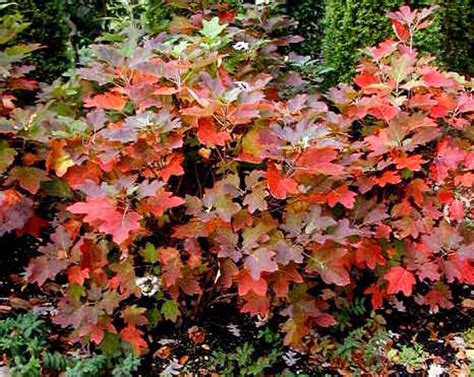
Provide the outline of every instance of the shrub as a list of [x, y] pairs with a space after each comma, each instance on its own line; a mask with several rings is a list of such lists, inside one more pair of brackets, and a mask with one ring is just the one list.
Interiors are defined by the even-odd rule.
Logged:
[[[11, 231], [26, 232], [38, 236], [47, 227], [52, 233], [28, 267], [26, 279], [41, 286], [48, 280], [61, 279], [66, 282], [55, 323], [75, 329], [71, 337], [109, 348], [124, 340], [139, 353], [148, 347], [143, 332], [157, 322], [197, 317], [209, 300], [229, 291], [237, 291], [241, 312], [268, 317], [278, 311], [286, 318], [284, 344], [304, 349], [304, 338], [314, 326], [329, 327], [337, 322], [331, 314], [333, 299], [321, 294], [321, 288], [332, 287], [339, 296], [350, 296], [355, 288], [369, 293], [374, 309], [382, 306], [384, 298], [398, 294], [412, 297], [420, 285], [429, 287], [429, 292], [416, 294], [416, 301], [435, 310], [452, 306], [449, 282], [474, 283], [472, 260], [472, 216], [468, 196], [473, 183], [471, 142], [473, 105], [470, 83], [458, 75], [442, 72], [413, 48], [411, 35], [429, 25], [430, 10], [412, 11], [406, 6], [389, 16], [398, 36], [366, 51], [369, 57], [360, 64], [354, 87], [343, 84], [328, 93], [329, 103], [315, 95], [300, 94], [287, 100], [280, 97], [286, 68], [277, 48], [300, 39], [288, 36], [273, 39], [269, 32], [289, 27], [285, 19], [269, 17], [265, 8], [250, 6], [244, 18], [221, 6], [214, 17], [210, 12], [176, 19], [169, 24], [170, 32], [142, 40], [132, 29], [122, 44], [94, 45], [94, 61], [77, 71], [83, 81], [83, 116], [76, 119], [53, 113], [54, 100], [30, 109], [16, 109], [2, 122], [3, 154], [8, 155], [0, 198], [0, 235]], [[57, 196], [52, 209], [40, 207], [47, 196]], [[372, 277], [370, 287], [360, 278], [363, 271]]]

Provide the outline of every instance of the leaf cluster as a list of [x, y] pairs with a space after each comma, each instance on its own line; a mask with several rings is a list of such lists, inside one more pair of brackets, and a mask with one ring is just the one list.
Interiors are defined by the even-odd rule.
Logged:
[[[378, 310], [389, 297], [402, 294], [435, 311], [452, 307], [450, 283], [474, 284], [471, 195], [473, 181], [472, 122], [474, 107], [471, 82], [458, 75], [440, 70], [429, 58], [419, 56], [414, 44], [416, 32], [429, 26], [433, 9], [412, 10], [405, 6], [388, 15], [396, 36], [366, 50], [352, 85], [340, 84], [324, 96], [304, 93], [306, 83], [289, 68], [279, 49], [302, 39], [282, 34], [291, 21], [268, 13], [265, 7], [247, 6], [245, 16], [223, 6], [172, 20], [166, 32], [147, 38], [133, 27], [124, 41], [92, 45], [93, 59], [78, 69], [72, 90], [77, 106], [63, 106], [60, 94], [68, 91], [60, 82], [43, 89], [35, 106], [8, 109], [1, 123], [0, 236], [10, 231], [46, 239], [28, 266], [26, 279], [41, 286], [56, 279], [67, 280], [54, 322], [73, 330], [72, 339], [114, 351], [127, 344], [138, 354], [147, 351], [146, 331], [163, 321], [179, 322], [184, 318], [196, 318], [208, 302], [235, 292], [241, 312], [267, 318], [279, 312], [286, 318], [284, 345], [305, 350], [305, 340], [315, 326], [328, 327], [338, 322], [333, 314], [339, 296], [351, 297], [356, 288], [371, 296], [371, 306]], [[45, 214], [39, 205], [51, 195], [56, 197], [53, 208]], [[291, 84], [299, 94], [281, 95]], [[360, 278], [365, 272], [371, 283]]]

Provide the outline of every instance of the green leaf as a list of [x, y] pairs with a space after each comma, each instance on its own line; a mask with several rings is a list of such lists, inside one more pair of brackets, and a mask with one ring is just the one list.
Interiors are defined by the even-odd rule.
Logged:
[[0, 174], [4, 172], [12, 163], [17, 153], [13, 148], [9, 148], [8, 144], [4, 141], [0, 141]]
[[165, 319], [170, 320], [175, 323], [180, 313], [177, 301], [172, 300], [166, 300], [163, 304], [161, 308], [161, 312], [165, 318]]
[[71, 284], [69, 287], [69, 295], [73, 298], [77, 299], [78, 300], [82, 297], [86, 296], [86, 290], [84, 286], [77, 284]]
[[156, 249], [155, 246], [148, 242], [145, 247], [139, 250], [140, 255], [144, 258], [145, 262], [155, 264], [158, 260], [159, 253]]
[[154, 328], [157, 326], [161, 319], [162, 318], [160, 312], [156, 306], [147, 311], [147, 315], [149, 322], [149, 326], [150, 328]]
[[218, 17], [213, 17], [210, 21], [204, 20], [203, 21], [203, 27], [200, 33], [204, 36], [212, 39], [217, 37], [227, 26], [226, 24], [219, 24], [219, 20]]
[[47, 195], [60, 197], [61, 198], [71, 199], [74, 196], [72, 191], [66, 182], [58, 178], [53, 178], [50, 180], [41, 182], [41, 188], [45, 191]]
[[118, 334], [114, 334], [109, 332], [105, 332], [105, 334], [104, 338], [99, 347], [104, 354], [112, 355], [116, 354], [120, 349], [120, 340]]

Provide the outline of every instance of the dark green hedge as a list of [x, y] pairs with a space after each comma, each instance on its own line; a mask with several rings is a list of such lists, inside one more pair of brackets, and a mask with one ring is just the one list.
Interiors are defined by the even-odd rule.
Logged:
[[295, 45], [295, 49], [301, 54], [305, 55], [309, 55], [315, 58], [319, 57], [321, 52], [321, 41], [323, 34], [323, 26], [322, 22], [324, 14], [324, 7], [323, 0], [297, 0], [293, 1], [288, 1], [286, 8], [288, 14], [292, 19], [299, 21], [295, 29], [295, 33], [304, 37], [305, 39], [301, 44]]
[[474, 5], [472, 0], [437, 0], [437, 4], [441, 7], [438, 11], [439, 17], [439, 28], [441, 35], [441, 50], [439, 54], [439, 59], [444, 63], [447, 68], [463, 73], [467, 74], [472, 78], [474, 75]]
[[12, 12], [18, 11], [30, 25], [27, 29], [20, 34], [20, 41], [39, 43], [45, 47], [37, 51], [33, 54], [32, 62], [36, 67], [33, 76], [44, 81], [51, 81], [55, 79], [69, 67], [71, 63], [71, 53], [68, 42], [70, 30], [63, 17], [64, 2], [60, 0], [22, 0], [16, 2], [16, 6], [9, 7], [8, 10]]
[[[322, 53], [325, 66], [332, 68], [325, 81], [326, 86], [333, 85], [340, 81], [349, 81], [353, 75], [362, 48], [373, 45], [390, 35], [392, 31], [390, 22], [387, 17], [387, 13], [397, 8], [406, 1], [400, 0], [325, 0], [325, 13], [323, 21], [324, 33], [322, 41]], [[428, 37], [428, 45], [439, 45], [438, 40]]]

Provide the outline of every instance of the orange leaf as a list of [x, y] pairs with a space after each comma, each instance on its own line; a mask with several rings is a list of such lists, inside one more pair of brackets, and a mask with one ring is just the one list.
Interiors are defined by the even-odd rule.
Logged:
[[215, 123], [212, 118], [203, 118], [198, 120], [198, 127], [197, 136], [200, 143], [207, 145], [213, 146], [217, 145], [224, 146], [226, 142], [232, 138], [227, 131], [219, 131]]
[[84, 107], [95, 107], [101, 109], [122, 111], [127, 102], [126, 98], [122, 94], [115, 92], [105, 92], [107, 93], [97, 95], [91, 98], [86, 98], [84, 101]]
[[147, 348], [147, 344], [142, 336], [143, 332], [138, 329], [134, 326], [129, 325], [120, 331], [120, 338], [125, 341], [131, 344], [136, 354], [139, 356], [142, 350]]
[[427, 162], [428, 161], [423, 160], [422, 156], [420, 155], [407, 156], [405, 155], [406, 156], [397, 157], [393, 159], [398, 169], [402, 169], [405, 168], [410, 170], [411, 171], [417, 171], [421, 170], [421, 165]]
[[380, 187], [384, 187], [388, 184], [396, 184], [402, 181], [401, 180], [399, 173], [395, 171], [387, 171], [383, 173], [383, 174], [380, 178], [376, 178], [377, 183]]

